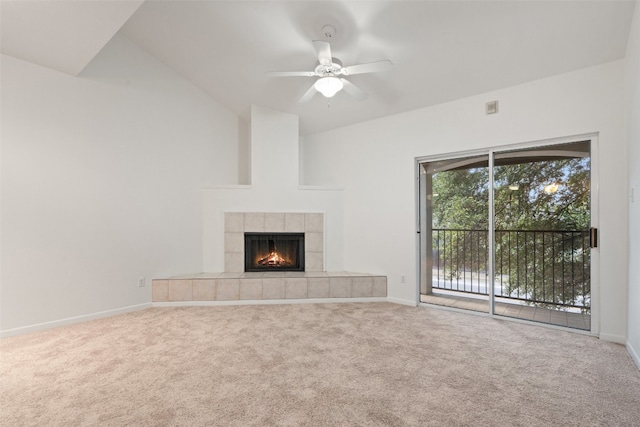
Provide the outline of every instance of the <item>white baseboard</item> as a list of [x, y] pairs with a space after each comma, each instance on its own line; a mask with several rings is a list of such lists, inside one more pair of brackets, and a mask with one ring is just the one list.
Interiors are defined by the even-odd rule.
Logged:
[[402, 299], [391, 297], [387, 297], [387, 301], [392, 303], [410, 306], [415, 307], [419, 306], [418, 305], [415, 301]]
[[628, 344], [627, 343], [627, 339], [624, 337], [616, 335], [610, 334], [600, 333], [599, 335], [599, 339], [606, 341], [608, 341], [624, 345]]
[[303, 304], [350, 303], [373, 302], [387, 302], [387, 298], [383, 297], [366, 297], [362, 298], [334, 298], [284, 299], [262, 300], [241, 300], [219, 301], [184, 301], [162, 302], [153, 302], [152, 307], [177, 307], [200, 306], [226, 306], [249, 305], [267, 305], [290, 304]]
[[109, 317], [145, 309], [153, 307], [151, 303], [138, 304], [140, 305], [129, 306], [111, 310], [73, 317], [47, 322], [16, 328], [0, 331], [0, 338], [15, 336], [37, 331], [84, 322], [86, 321]]
[[639, 370], [640, 370], [640, 356], [639, 356], [637, 351], [634, 349], [629, 341], [627, 341], [626, 346], [627, 349], [631, 357], [635, 363]]

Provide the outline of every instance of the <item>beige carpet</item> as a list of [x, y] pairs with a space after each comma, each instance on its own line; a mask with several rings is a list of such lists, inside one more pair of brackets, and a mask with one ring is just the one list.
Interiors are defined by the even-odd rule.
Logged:
[[640, 373], [622, 346], [574, 333], [430, 308], [415, 308], [385, 303], [166, 308], [156, 308], [120, 316], [1, 340], [0, 426], [106, 426], [303, 425], [538, 426], [565, 425], [640, 426]]

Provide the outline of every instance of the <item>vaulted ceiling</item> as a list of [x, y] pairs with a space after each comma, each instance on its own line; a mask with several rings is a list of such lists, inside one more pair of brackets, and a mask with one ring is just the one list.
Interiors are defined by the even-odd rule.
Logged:
[[[109, 1], [1, 1], [1, 53], [82, 77], [82, 70], [118, 32], [170, 67], [241, 117], [248, 118], [251, 103], [298, 115], [303, 135], [449, 101], [624, 58], [635, 1], [480, 1], [155, 1], [151, 0]], [[360, 102], [342, 91], [329, 100], [318, 94], [308, 103], [296, 102], [315, 81], [312, 77], [265, 78], [266, 71], [306, 71], [315, 68], [317, 58], [311, 40], [326, 40], [321, 27], [328, 24], [336, 28], [336, 35], [330, 39], [332, 54], [346, 65], [389, 59], [395, 66], [389, 71], [351, 76], [349, 80], [370, 94], [366, 100]]]

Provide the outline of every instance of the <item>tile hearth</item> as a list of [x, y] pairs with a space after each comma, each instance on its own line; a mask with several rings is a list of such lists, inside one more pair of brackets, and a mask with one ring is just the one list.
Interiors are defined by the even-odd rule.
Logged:
[[383, 276], [348, 272], [254, 272], [250, 273], [205, 273], [152, 280], [152, 302], [222, 301], [298, 300], [313, 299], [358, 298], [387, 298], [387, 278]]

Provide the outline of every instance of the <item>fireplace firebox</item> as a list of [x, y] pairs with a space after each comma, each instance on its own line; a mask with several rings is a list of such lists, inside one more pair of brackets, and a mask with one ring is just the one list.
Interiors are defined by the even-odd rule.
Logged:
[[304, 233], [245, 233], [245, 272], [280, 271], [305, 271], [304, 260], [305, 260], [304, 247]]

